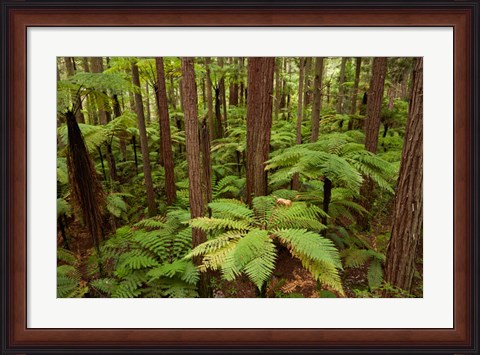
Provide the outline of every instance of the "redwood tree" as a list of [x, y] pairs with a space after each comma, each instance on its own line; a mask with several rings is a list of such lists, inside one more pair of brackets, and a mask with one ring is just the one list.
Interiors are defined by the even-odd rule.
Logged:
[[149, 216], [153, 216], [157, 214], [157, 209], [154, 196], [154, 192], [151, 172], [151, 168], [149, 156], [148, 143], [142, 97], [140, 90], [141, 86], [140, 85], [139, 70], [136, 63], [132, 61], [131, 67], [132, 77], [132, 81], [136, 88], [134, 95], [135, 101], [135, 106], [137, 117], [140, 139], [140, 143], [142, 155], [143, 169], [146, 188], [147, 196], [148, 212]]
[[[101, 95], [97, 94], [96, 96], [95, 94], [98, 111], [99, 120], [101, 125], [107, 124], [110, 120], [110, 114], [106, 107], [107, 107], [107, 103]], [[91, 67], [92, 73], [102, 73], [104, 69], [103, 68], [103, 57], [91, 57]]]
[[[375, 154], [377, 150], [378, 136], [381, 119], [381, 111], [387, 65], [387, 59], [384, 57], [377, 57], [373, 59], [372, 70], [372, 76], [367, 96], [368, 100], [367, 101], [365, 128], [365, 149]], [[370, 211], [372, 204], [372, 198], [373, 182], [367, 178], [364, 182], [361, 188], [361, 195], [363, 199], [363, 207], [368, 211]], [[363, 230], [368, 230], [370, 226], [368, 216], [364, 215], [364, 216], [359, 217], [358, 223]]]
[[248, 86], [247, 109], [247, 134], [246, 157], [246, 200], [250, 205], [253, 197], [266, 195], [268, 191], [267, 178], [267, 174], [264, 168], [269, 155], [272, 118], [273, 90], [273, 82], [275, 61], [275, 57], [253, 57], [248, 59]]
[[[192, 218], [201, 217], [205, 215], [205, 208], [202, 189], [202, 175], [200, 149], [199, 130], [197, 107], [197, 92], [195, 80], [194, 61], [192, 57], [181, 57], [182, 69], [182, 98], [184, 113], [185, 127], [186, 153], [188, 169], [190, 214]], [[205, 232], [197, 228], [193, 228], [192, 233], [193, 248], [206, 241], [206, 236]], [[208, 287], [208, 279], [206, 273], [201, 273], [201, 277], [199, 283], [199, 293], [200, 297], [208, 297], [209, 292]], [[197, 265], [202, 261], [198, 257], [193, 260]]]
[[367, 104], [367, 116], [365, 122], [365, 146], [367, 150], [373, 153], [377, 152], [378, 135], [381, 119], [381, 111], [383, 96], [385, 79], [387, 67], [387, 58], [383, 57], [377, 57], [373, 59], [372, 70], [372, 76], [367, 96], [368, 97]]
[[165, 189], [167, 206], [173, 204], [176, 198], [176, 192], [174, 172], [174, 166], [170, 127], [170, 121], [168, 107], [165, 78], [163, 58], [157, 56], [156, 60], [157, 82], [155, 86], [156, 91], [159, 121], [161, 140], [161, 148], [164, 165], [165, 175]]
[[[303, 110], [303, 106], [305, 102], [304, 98], [305, 96], [304, 84], [307, 82], [306, 78], [305, 71], [307, 67], [307, 63], [306, 58], [299, 58], [299, 74], [298, 97], [297, 113], [296, 132], [296, 144], [302, 144], [302, 132]], [[299, 180], [299, 176], [297, 172], [293, 177], [291, 186], [292, 190], [299, 190], [300, 185]]]
[[311, 142], [316, 142], [318, 139], [319, 131], [320, 117], [322, 98], [322, 81], [324, 65], [324, 57], [318, 57], [315, 61], [315, 72], [314, 83], [313, 96], [312, 119], [312, 125]]
[[[357, 56], [356, 61], [356, 66], [354, 83], [352, 97], [350, 112], [351, 115], [355, 115], [357, 110], [358, 92], [359, 83], [360, 79], [361, 69], [362, 58]], [[354, 122], [353, 118], [350, 118], [348, 125], [348, 129], [350, 130], [353, 128], [353, 124]]]
[[417, 58], [415, 65], [407, 125], [397, 186], [391, 236], [387, 252], [385, 275], [385, 280], [389, 283], [404, 290], [411, 291], [413, 277], [415, 269], [415, 260], [416, 250], [422, 238], [423, 220], [423, 91], [423, 58]]
[[339, 114], [343, 114], [343, 106], [345, 87], [344, 89], [346, 61], [347, 63], [348, 58], [345, 57], [342, 57], [339, 76], [338, 87], [339, 85], [338, 92], [336, 108], [336, 112]]
[[[74, 109], [75, 116], [78, 123], [85, 123], [85, 119], [82, 111], [83, 109], [82, 104], [82, 100], [78, 91], [72, 89], [71, 93], [71, 97]], [[65, 62], [66, 66], [67, 76], [70, 77], [74, 76], [76, 72], [76, 66], [75, 61], [73, 57], [64, 57]]]

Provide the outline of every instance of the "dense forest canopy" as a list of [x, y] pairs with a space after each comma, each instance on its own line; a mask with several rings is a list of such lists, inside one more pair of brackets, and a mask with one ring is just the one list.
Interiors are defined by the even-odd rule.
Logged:
[[422, 297], [422, 280], [423, 62], [421, 58], [247, 57], [149, 58], [121, 57], [59, 57], [57, 61], [57, 259], [57, 297]]

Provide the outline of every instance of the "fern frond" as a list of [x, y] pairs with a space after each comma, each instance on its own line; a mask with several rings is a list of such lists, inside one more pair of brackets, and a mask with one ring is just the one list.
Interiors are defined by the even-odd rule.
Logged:
[[116, 280], [112, 278], [105, 278], [101, 279], [97, 279], [90, 282], [90, 285], [94, 288], [108, 295], [111, 295], [114, 291], [118, 285], [118, 284]]
[[331, 265], [336, 268], [342, 268], [338, 251], [332, 242], [316, 233], [311, 232], [304, 229], [279, 229], [274, 231], [274, 234], [296, 254], [300, 254], [305, 256], [312, 261], [321, 262]]
[[253, 211], [240, 201], [235, 200], [219, 199], [221, 200], [216, 200], [208, 205], [211, 209], [214, 217], [225, 218], [231, 218], [243, 220], [247, 222], [251, 222], [254, 215]]
[[276, 252], [272, 241], [265, 230], [253, 229], [238, 241], [235, 248], [226, 256], [224, 264], [222, 268], [223, 276], [226, 280], [233, 280], [244, 271], [252, 281], [260, 288], [265, 281], [270, 277], [275, 265]]
[[70, 251], [62, 248], [58, 248], [57, 251], [57, 259], [66, 263], [69, 265], [76, 265], [77, 261], [77, 259], [75, 255]]
[[227, 229], [248, 231], [251, 227], [248, 222], [242, 221], [236, 221], [228, 219], [200, 217], [194, 219], [189, 222], [190, 226], [194, 228], [198, 228], [205, 231], [225, 230]]
[[312, 229], [318, 231], [325, 229], [326, 227], [318, 221], [321, 216], [327, 216], [319, 207], [312, 205], [308, 206], [305, 202], [296, 202], [289, 206], [278, 206], [272, 210], [268, 225], [270, 229], [293, 228], [303, 228]]
[[243, 233], [236, 231], [231, 231], [222, 234], [215, 238], [207, 241], [201, 244], [196, 247], [185, 256], [185, 259], [190, 259], [196, 256], [206, 255], [214, 252], [224, 247], [233, 241], [237, 241], [241, 238]]

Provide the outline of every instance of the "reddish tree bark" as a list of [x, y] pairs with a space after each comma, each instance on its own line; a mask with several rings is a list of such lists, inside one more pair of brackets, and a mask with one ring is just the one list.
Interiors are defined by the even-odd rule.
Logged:
[[383, 57], [377, 57], [373, 59], [372, 70], [372, 76], [367, 96], [368, 97], [367, 104], [367, 115], [365, 123], [365, 146], [367, 150], [375, 154], [377, 150], [378, 136], [381, 118], [381, 112], [384, 88], [385, 79], [387, 67], [387, 58]]
[[176, 199], [176, 190], [174, 172], [174, 165], [172, 147], [170, 125], [170, 118], [169, 114], [165, 78], [163, 58], [157, 56], [156, 60], [157, 82], [155, 87], [156, 91], [161, 139], [161, 148], [164, 165], [165, 175], [165, 189], [167, 205], [171, 205]]
[[385, 280], [395, 286], [410, 292], [412, 288], [412, 282], [415, 269], [415, 256], [417, 247], [422, 238], [423, 220], [423, 58], [417, 58], [414, 69], [412, 91], [407, 126], [402, 153], [402, 157], [396, 191], [395, 205], [393, 217], [393, 225], [387, 253], [385, 273]]
[[154, 196], [153, 182], [152, 181], [150, 160], [149, 157], [148, 144], [142, 98], [140, 91], [140, 83], [138, 66], [133, 61], [131, 65], [132, 78], [133, 84], [139, 89], [134, 94], [140, 139], [140, 143], [142, 155], [143, 169], [146, 188], [147, 196], [148, 212], [149, 216], [153, 216], [157, 214], [157, 209]]
[[312, 119], [312, 125], [311, 142], [315, 142], [318, 140], [319, 132], [320, 118], [320, 114], [322, 105], [322, 83], [324, 64], [324, 57], [318, 57], [315, 61], [315, 68], [314, 89], [313, 96]]
[[[299, 58], [300, 62], [299, 63], [299, 75], [298, 98], [297, 112], [296, 133], [296, 144], [302, 144], [302, 132], [303, 110], [303, 105], [305, 100], [305, 96], [304, 83], [306, 83], [305, 72], [306, 66], [307, 68], [307, 63], [306, 58]], [[291, 186], [292, 190], [299, 190], [300, 185], [299, 180], [299, 176], [297, 172], [293, 177]]]
[[[193, 57], [181, 57], [182, 69], [182, 99], [184, 111], [186, 146], [186, 152], [188, 168], [190, 213], [192, 218], [201, 217], [205, 215], [205, 206], [203, 198], [202, 185], [202, 175], [200, 149], [199, 130], [197, 108], [197, 92], [195, 80], [194, 65]], [[206, 241], [206, 236], [205, 232], [195, 227], [192, 232], [192, 236], [193, 248]], [[208, 297], [209, 292], [208, 287], [208, 279], [206, 274], [202, 272], [199, 284], [199, 293], [200, 297]], [[194, 261], [197, 265], [201, 262], [201, 258], [196, 257]]]
[[275, 57], [253, 57], [248, 59], [248, 84], [247, 115], [246, 180], [247, 203], [251, 204], [253, 197], [266, 195], [268, 191], [267, 174], [264, 168], [269, 155], [272, 119], [273, 89], [273, 82]]
[[[357, 57], [356, 60], [356, 67], [354, 83], [350, 113], [351, 115], [355, 115], [357, 110], [358, 92], [359, 83], [361, 71], [361, 67], [362, 59], [361, 57]], [[351, 117], [349, 121], [348, 128], [349, 130], [353, 129], [353, 125], [354, 121]]]

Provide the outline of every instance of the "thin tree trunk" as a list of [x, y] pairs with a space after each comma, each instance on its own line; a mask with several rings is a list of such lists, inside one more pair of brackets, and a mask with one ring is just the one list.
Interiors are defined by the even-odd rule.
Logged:
[[[357, 110], [358, 90], [361, 71], [361, 66], [362, 58], [357, 56], [356, 61], [356, 67], [354, 83], [352, 98], [350, 115], [353, 116], [355, 115]], [[354, 119], [351, 116], [348, 125], [348, 130], [352, 130], [353, 128]]]
[[[296, 134], [296, 144], [302, 144], [302, 128], [303, 114], [304, 94], [305, 96], [304, 83], [306, 82], [305, 77], [305, 71], [307, 62], [305, 57], [304, 59], [303, 57], [298, 59], [300, 60], [299, 67], [299, 75], [298, 98], [297, 111]], [[299, 179], [299, 174], [297, 173], [293, 175], [291, 186], [292, 190], [299, 190], [300, 186]]]
[[[340, 72], [339, 77], [339, 81], [338, 85], [339, 85], [337, 100], [336, 109], [337, 114], [344, 114], [344, 107], [345, 85], [344, 87], [345, 79], [345, 69], [348, 58], [344, 57], [342, 57]], [[339, 122], [339, 127], [342, 128], [343, 126], [343, 117]]]
[[[365, 125], [365, 149], [373, 153], [377, 153], [377, 148], [379, 129], [381, 121], [381, 111], [387, 65], [387, 59], [384, 57], [375, 57], [372, 66], [372, 76], [367, 97], [367, 115]], [[373, 183], [370, 179], [366, 178], [361, 188], [361, 195], [363, 199], [363, 206], [367, 211], [371, 211], [372, 201], [371, 195], [373, 188]], [[363, 230], [368, 230], [370, 226], [368, 216], [364, 215], [359, 218], [359, 224]]]
[[[244, 106], [245, 102], [244, 101], [244, 86], [245, 86], [243, 77], [241, 75], [240, 79], [239, 88], [239, 104], [240, 106]], [[239, 68], [240, 72], [243, 72], [244, 64], [244, 59], [243, 57], [239, 57]]]
[[112, 143], [111, 141], [107, 143], [107, 152], [106, 156], [107, 158], [107, 162], [109, 166], [110, 180], [113, 181], [117, 181], [118, 179], [117, 174], [116, 165], [112, 150]]
[[275, 57], [251, 57], [248, 62], [248, 90], [247, 113], [247, 141], [246, 152], [247, 156], [246, 175], [246, 181], [247, 203], [251, 205], [252, 197], [268, 195], [267, 173], [264, 168], [265, 162], [268, 159], [270, 147], [271, 126], [272, 124], [273, 84]]
[[282, 58], [277, 58], [275, 65], [275, 96], [274, 107], [275, 119], [278, 120], [279, 116], [280, 107], [280, 103], [282, 95], [282, 84], [280, 76]]
[[348, 59], [347, 57], [342, 57], [340, 69], [339, 80], [338, 85], [339, 85], [337, 101], [336, 108], [336, 112], [339, 114], [343, 114], [343, 103], [345, 88], [344, 89], [345, 75], [345, 71], [346, 63]]
[[312, 60], [312, 57], [305, 57], [304, 82], [303, 105], [303, 109], [306, 110], [308, 105], [309, 106], [311, 102], [311, 98], [310, 85], [311, 85], [310, 76]]
[[208, 126], [206, 118], [204, 118], [201, 124], [200, 131], [200, 143], [203, 169], [202, 170], [202, 190], [205, 194], [205, 210], [208, 210], [209, 216], [211, 218], [211, 212], [208, 207], [208, 203], [212, 201], [213, 192], [212, 191], [212, 178], [211, 155], [211, 149], [209, 133]]
[[[99, 95], [101, 94], [97, 94], [96, 96], [95, 94], [96, 100], [96, 102], [98, 111], [99, 123], [103, 125], [107, 124], [110, 120], [108, 111], [106, 108], [107, 104], [104, 99]], [[101, 73], [103, 72], [103, 68], [102, 57], [91, 57], [91, 63], [92, 67], [91, 68], [93, 73]]]
[[229, 105], [236, 106], [238, 106], [239, 96], [238, 72], [240, 67], [240, 59], [238, 58], [232, 58], [232, 63], [235, 63], [235, 70], [233, 78], [233, 82], [231, 82], [230, 86], [229, 101]]
[[176, 190], [174, 172], [174, 166], [170, 127], [170, 121], [168, 107], [166, 88], [164, 68], [163, 58], [157, 56], [156, 60], [157, 82], [156, 92], [157, 97], [159, 121], [161, 138], [161, 147], [165, 173], [165, 188], [167, 205], [173, 204], [176, 199]]
[[369, 90], [367, 95], [368, 99], [367, 104], [367, 113], [365, 129], [365, 146], [367, 150], [375, 154], [377, 150], [378, 137], [380, 122], [385, 79], [387, 66], [387, 59], [384, 57], [377, 57], [373, 59], [372, 72], [372, 76]]
[[[228, 128], [227, 111], [226, 88], [225, 81], [225, 77], [222, 73], [222, 76], [219, 82], [220, 97], [221, 97], [223, 109], [223, 121], [225, 129], [225, 130]], [[224, 66], [224, 61], [222, 57], [218, 57], [218, 64], [222, 69]]]
[[215, 118], [216, 116], [215, 125], [215, 139], [222, 138], [224, 133], [223, 132], [223, 128], [221, 112], [221, 93], [220, 88], [221, 87], [217, 86], [214, 88], [215, 92]]
[[149, 87], [148, 83], [146, 83], [145, 88], [145, 98], [146, 116], [146, 122], [149, 123], [151, 122], [151, 117], [150, 100]]
[[397, 186], [392, 230], [387, 253], [385, 273], [385, 280], [389, 283], [411, 293], [413, 277], [415, 270], [415, 256], [417, 247], [422, 238], [423, 220], [423, 58], [417, 58], [413, 75], [413, 84], [406, 132], [404, 142], [400, 171]]
[[135, 62], [132, 62], [131, 67], [133, 84], [138, 88], [138, 91], [134, 93], [136, 107], [136, 111], [139, 131], [140, 139], [140, 144], [142, 155], [143, 169], [146, 188], [147, 195], [148, 213], [150, 217], [157, 215], [157, 209], [155, 201], [151, 170], [148, 147], [148, 143], [143, 106], [143, 102], [140, 90], [141, 87], [138, 67]]
[[[182, 99], [184, 111], [186, 147], [189, 183], [189, 191], [190, 213], [192, 218], [201, 217], [205, 215], [205, 206], [203, 201], [201, 164], [199, 134], [197, 107], [197, 93], [195, 81], [194, 64], [193, 58], [189, 57], [181, 57], [182, 67], [182, 84], [183, 90]], [[208, 297], [209, 293], [208, 278], [206, 273], [201, 273], [201, 277], [198, 286], [200, 297]], [[193, 248], [206, 241], [206, 236], [205, 232], [197, 228], [193, 228], [192, 233]], [[197, 257], [193, 260], [197, 265], [201, 262], [201, 258]]]
[[212, 83], [210, 73], [210, 58], [206, 56], [205, 60], [206, 74], [206, 82], [207, 104], [207, 114], [209, 129], [210, 136], [212, 139], [216, 137], [215, 134], [215, 130], [213, 112], [213, 104], [212, 87]]
[[[85, 119], [82, 111], [83, 109], [82, 104], [82, 100], [78, 91], [74, 90], [71, 90], [71, 96], [72, 104], [76, 119], [78, 123], [85, 123]], [[75, 62], [73, 57], [64, 57], [65, 62], [66, 66], [67, 76], [70, 77], [74, 76], [76, 72]]]
[[322, 106], [322, 84], [324, 65], [324, 57], [318, 57], [315, 61], [315, 68], [314, 89], [313, 96], [312, 119], [312, 125], [311, 142], [315, 142], [318, 140], [319, 132], [320, 118], [320, 114]]
[[286, 91], [287, 87], [285, 76], [286, 73], [289, 73], [288, 66], [287, 64], [288, 58], [284, 57], [286, 58], [283, 58], [283, 71], [282, 86], [280, 104], [280, 108], [282, 109], [286, 107], [287, 105]]
[[138, 159], [136, 145], [136, 139], [135, 135], [133, 135], [131, 140], [134, 153], [134, 157], [135, 167], [136, 175], [138, 175]]
[[[127, 150], [125, 138], [125, 134], [123, 133], [119, 136], [119, 140], [120, 150], [122, 154], [122, 160], [125, 162], [127, 159]], [[120, 117], [122, 114], [119, 100], [118, 99], [118, 95], [114, 94], [112, 98], [113, 102], [113, 111], [115, 118]]]

